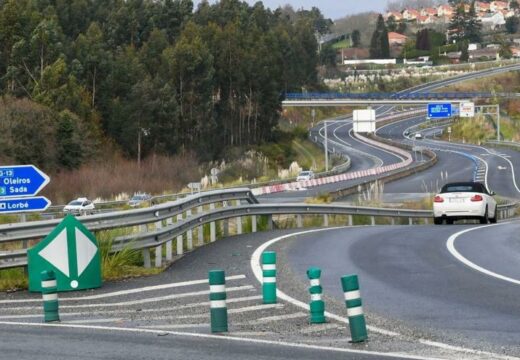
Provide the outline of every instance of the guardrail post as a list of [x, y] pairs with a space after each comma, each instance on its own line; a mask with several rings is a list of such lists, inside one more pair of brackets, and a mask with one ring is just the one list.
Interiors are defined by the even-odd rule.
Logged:
[[55, 273], [52, 271], [41, 271], [41, 282], [43, 303], [44, 317], [44, 322], [49, 322], [60, 321], [59, 314], [59, 303], [58, 298], [57, 283]]
[[[187, 232], [187, 248], [188, 250], [192, 250], [193, 248], [193, 232], [190, 228]], [[187, 210], [186, 213], [186, 218], [187, 218], [191, 217], [192, 213], [192, 211], [191, 210]]]
[[409, 225], [413, 225], [413, 218], [410, 217], [409, 220]]
[[209, 278], [210, 292], [209, 296], [210, 304], [211, 330], [213, 333], [224, 332], [228, 332], [228, 320], [226, 299], [225, 278], [225, 272], [222, 270], [213, 270], [209, 272]]
[[267, 229], [269, 230], [273, 230], [274, 226], [273, 221], [273, 216], [271, 215], [267, 215]]
[[326, 319], [324, 314], [325, 310], [325, 305], [322, 299], [322, 287], [320, 283], [321, 269], [316, 267], [312, 267], [307, 270], [307, 275], [310, 281], [310, 286], [309, 291], [311, 295], [310, 310], [310, 316], [309, 320], [311, 324], [318, 324], [325, 323]]
[[258, 232], [257, 231], [257, 217], [256, 215], [252, 215], [251, 217], [252, 231], [254, 233]]
[[[155, 247], [155, 267], [161, 267], [162, 265], [162, 245], [158, 245], [160, 246]], [[155, 228], [156, 230], [160, 230], [162, 227], [162, 223], [163, 222], [159, 221], [155, 223]]]
[[151, 268], [151, 264], [150, 249], [148, 248], [144, 248], [146, 249], [142, 249], [143, 265], [146, 268]]
[[[166, 242], [166, 259], [167, 261], [171, 261], [173, 257], [172, 250], [172, 240], [170, 240]], [[166, 221], [167, 228], [173, 224], [173, 220], [172, 218], [168, 218]]]
[[183, 253], [183, 236], [182, 234], [178, 236], [177, 235], [176, 251], [177, 255], [182, 255]]
[[[198, 236], [198, 241], [197, 246], [203, 246], [204, 242], [204, 232], [203, 227], [202, 225], [198, 227], [198, 232], [197, 230]], [[202, 214], [203, 212], [203, 208], [204, 207], [200, 206], [198, 208], [198, 214]]]
[[341, 278], [342, 287], [344, 292], [344, 296], [347, 309], [347, 312], [352, 340], [352, 342], [361, 342], [368, 339], [365, 319], [362, 306], [362, 302], [359, 288], [358, 275], [346, 275]]
[[352, 215], [348, 215], [348, 226], [353, 226], [353, 217]]
[[375, 216], [371, 216], [371, 225], [374, 226], [375, 226]]
[[263, 279], [262, 283], [263, 299], [263, 304], [273, 304], [277, 302], [276, 291], [276, 253], [272, 251], [267, 251], [262, 253], [262, 261]]
[[[216, 226], [215, 222], [211, 222], [210, 225], [210, 242], [215, 242], [216, 240]], [[215, 205], [216, 204], [212, 203], [210, 205], [210, 211], [215, 209]]]
[[328, 214], [324, 214], [323, 217], [323, 225], [324, 227], [328, 227], [329, 225], [329, 216]]
[[393, 217], [389, 218], [391, 219], [391, 225], [395, 225], [395, 218]]
[[302, 228], [303, 226], [303, 219], [301, 214], [297, 214], [296, 216], [297, 226], [298, 228]]
[[[242, 222], [242, 218], [240, 216], [236, 218], [236, 229], [238, 235], [242, 234], [243, 232]], [[241, 205], [241, 201], [239, 200], [236, 201], [236, 206], [240, 206]]]

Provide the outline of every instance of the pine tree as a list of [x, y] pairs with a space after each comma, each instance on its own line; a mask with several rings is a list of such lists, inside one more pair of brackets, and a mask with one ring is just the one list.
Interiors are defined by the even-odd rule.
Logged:
[[475, 1], [472, 1], [469, 12], [468, 13], [466, 19], [465, 34], [465, 38], [471, 42], [475, 42], [477, 43], [481, 42], [481, 34], [482, 24], [478, 17], [476, 13], [475, 6]]
[[388, 37], [388, 31], [385, 24], [384, 20], [381, 14], [380, 14], [377, 21], [376, 29], [372, 36], [370, 47], [370, 57], [374, 59], [379, 59], [388, 58], [390, 55], [390, 51]]
[[362, 47], [361, 46], [361, 38], [360, 31], [358, 30], [354, 30], [351, 35], [353, 47], [356, 48]]
[[465, 30], [466, 32], [466, 17], [464, 9], [464, 3], [460, 1], [451, 19], [448, 29], [451, 34], [450, 36], [450, 40], [454, 40], [458, 42], [465, 39], [466, 35]]

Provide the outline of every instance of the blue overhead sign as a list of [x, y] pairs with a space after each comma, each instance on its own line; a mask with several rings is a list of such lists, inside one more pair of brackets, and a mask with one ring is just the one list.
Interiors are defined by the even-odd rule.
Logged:
[[15, 166], [4, 166], [0, 167], [0, 198], [5, 197], [14, 197], [33, 196], [37, 194], [42, 188], [48, 184], [50, 180], [48, 176], [33, 165], [17, 165]]
[[34, 197], [30, 198], [3, 199], [0, 199], [0, 214], [13, 213], [28, 212], [43, 211], [47, 209], [51, 204], [51, 203], [47, 198], [43, 197]]
[[428, 108], [427, 112], [429, 118], [448, 118], [452, 116], [452, 107], [451, 103], [430, 103], [432, 104], [428, 104]]

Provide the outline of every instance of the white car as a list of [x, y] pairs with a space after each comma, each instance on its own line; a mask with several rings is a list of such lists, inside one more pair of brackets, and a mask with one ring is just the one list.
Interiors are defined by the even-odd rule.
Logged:
[[79, 198], [77, 199], [72, 201], [64, 207], [63, 211], [65, 214], [80, 215], [88, 215], [94, 213], [95, 207], [94, 203], [89, 200], [86, 198]]
[[314, 179], [314, 175], [313, 171], [301, 171], [298, 176], [297, 175], [296, 181], [303, 181], [310, 180]]
[[138, 207], [146, 203], [151, 201], [152, 198], [151, 195], [144, 193], [137, 193], [129, 200], [128, 205], [131, 207]]
[[478, 219], [482, 225], [489, 222], [493, 223], [497, 223], [497, 204], [493, 196], [495, 192], [489, 192], [487, 188], [483, 184], [476, 182], [460, 182], [447, 184], [443, 186], [439, 194], [435, 195], [433, 202], [434, 224], [442, 224], [445, 219], [447, 224], [453, 224], [454, 220], [465, 219]]
[[420, 133], [416, 133], [415, 135], [415, 139], [418, 140], [419, 140], [423, 139], [423, 135]]

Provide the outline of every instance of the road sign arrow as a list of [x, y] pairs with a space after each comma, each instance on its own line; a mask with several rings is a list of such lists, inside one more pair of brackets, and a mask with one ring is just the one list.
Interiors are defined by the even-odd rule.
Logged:
[[43, 197], [36, 197], [30, 198], [18, 198], [4, 199], [0, 199], [0, 214], [14, 213], [27, 212], [32, 212], [43, 211], [47, 209], [51, 204], [51, 203], [47, 198]]
[[50, 179], [46, 174], [33, 165], [14, 165], [12, 166], [4, 166], [0, 167], [0, 197], [11, 197], [34, 196], [44, 187], [49, 183]]

